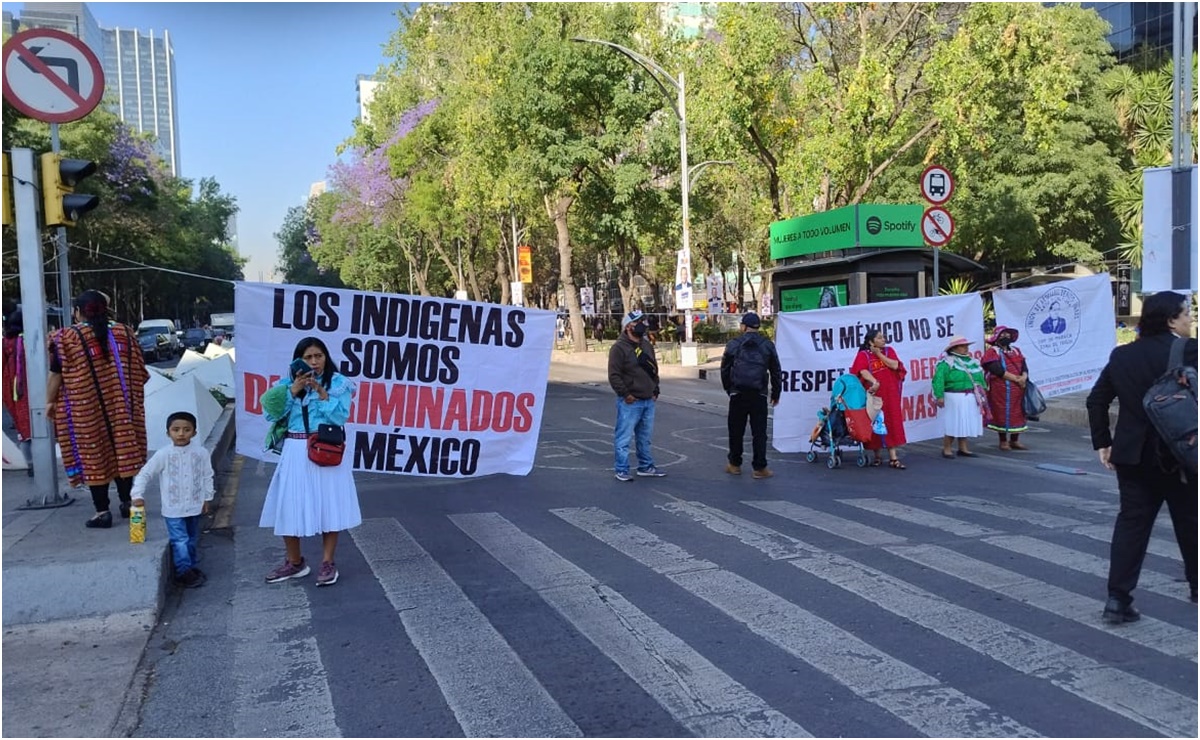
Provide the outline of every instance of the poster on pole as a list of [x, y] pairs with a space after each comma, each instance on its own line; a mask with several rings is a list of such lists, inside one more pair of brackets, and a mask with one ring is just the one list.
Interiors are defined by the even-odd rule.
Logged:
[[676, 278], [674, 287], [676, 310], [685, 310], [694, 308], [694, 299], [689, 250], [682, 249], [677, 251]]
[[783, 393], [774, 413], [773, 447], [781, 452], [807, 452], [818, 411], [829, 406], [833, 383], [850, 368], [868, 330], [875, 328], [882, 330], [908, 373], [901, 392], [906, 437], [910, 443], [942, 437], [943, 427], [931, 388], [933, 373], [950, 337], [961, 334], [973, 342], [971, 352], [977, 358], [983, 354], [983, 306], [980, 294], [972, 294], [889, 301], [886, 305], [868, 304], [778, 314], [776, 318], [777, 344], [784, 377]]
[[595, 305], [593, 288], [589, 286], [580, 288], [580, 299], [582, 310], [584, 316], [590, 317], [595, 315]]
[[477, 477], [500, 473], [525, 476], [533, 467], [546, 394], [556, 315], [550, 311], [448, 299], [288, 285], [238, 282], [235, 286], [235, 318], [240, 346], [235, 381], [240, 390], [236, 407], [237, 452], [253, 459], [276, 461], [279, 457], [263, 450], [268, 428], [259, 402], [264, 392], [286, 374], [298, 341], [311, 335], [322, 340], [340, 372], [355, 384], [355, 395], [346, 427], [347, 453], [356, 471], [452, 478]]
[[1109, 355], [1116, 344], [1115, 315], [1110, 275], [1102, 274], [1033, 287], [993, 291], [993, 301], [997, 324], [1017, 329], [1019, 334], [1015, 344], [1026, 358], [1031, 378], [1047, 398], [1090, 389], [1108, 360]]
[[[1173, 173], [1170, 167], [1143, 169], [1143, 237], [1142, 260], [1142, 292], [1151, 293], [1173, 290], [1173, 261], [1174, 234], [1172, 209], [1173, 203], [1172, 189]], [[1190, 206], [1191, 239], [1188, 245], [1188, 268], [1189, 284], [1179, 288], [1193, 292], [1197, 290], [1198, 243], [1200, 243], [1200, 231], [1196, 228], [1198, 208], [1197, 203], [1198, 184], [1197, 167], [1193, 165], [1190, 170], [1192, 196]]]
[[528, 284], [533, 283], [532, 272], [532, 247], [526, 245], [518, 246], [518, 270], [520, 282]]

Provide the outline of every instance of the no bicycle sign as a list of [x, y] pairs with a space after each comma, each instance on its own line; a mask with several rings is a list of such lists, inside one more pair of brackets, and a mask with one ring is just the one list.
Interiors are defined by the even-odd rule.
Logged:
[[64, 32], [51, 29], [30, 29], [13, 35], [3, 46], [3, 93], [6, 100], [26, 116], [49, 123], [65, 123], [83, 118], [97, 106], [103, 97], [105, 84], [102, 67], [94, 52], [79, 39]]

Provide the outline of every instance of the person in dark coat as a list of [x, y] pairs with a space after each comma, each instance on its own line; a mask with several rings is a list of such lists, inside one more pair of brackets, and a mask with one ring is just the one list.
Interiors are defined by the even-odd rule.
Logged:
[[[1137, 340], [1114, 349], [1086, 401], [1093, 446], [1105, 468], [1115, 470], [1121, 502], [1111, 541], [1107, 600], [1102, 617], [1109, 623], [1133, 622], [1141, 618], [1130, 593], [1136, 588], [1157, 514], [1165, 500], [1168, 507], [1194, 603], [1197, 599], [1197, 507], [1195, 475], [1184, 470], [1163, 442], [1144, 411], [1142, 400], [1147, 390], [1166, 371], [1172, 344], [1177, 337], [1190, 337], [1193, 322], [1189, 298], [1178, 293], [1164, 292], [1152, 295], [1144, 301]], [[1184, 363], [1196, 367], [1197, 341], [1189, 338], [1184, 349]], [[1109, 432], [1109, 408], [1115, 398], [1120, 405], [1115, 432]]]

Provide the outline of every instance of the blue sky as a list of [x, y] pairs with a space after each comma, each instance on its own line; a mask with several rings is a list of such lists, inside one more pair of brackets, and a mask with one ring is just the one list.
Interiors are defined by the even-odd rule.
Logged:
[[[385, 62], [384, 47], [397, 28], [400, 3], [87, 3], [99, 25], [170, 33], [176, 65], [181, 175], [198, 183], [201, 177], [212, 177], [239, 202], [238, 231], [240, 252], [250, 260], [245, 269], [246, 280], [270, 280], [279, 246], [273, 237], [289, 207], [305, 202], [311, 183], [326, 179], [328, 167], [336, 160], [336, 146], [350, 136], [358, 110], [355, 84], [358, 73], [372, 74]], [[4, 8], [17, 16], [24, 3], [4, 3]]]

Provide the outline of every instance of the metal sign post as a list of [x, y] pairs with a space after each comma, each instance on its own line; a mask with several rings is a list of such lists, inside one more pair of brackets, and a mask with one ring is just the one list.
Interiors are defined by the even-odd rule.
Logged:
[[32, 439], [31, 450], [33, 460], [34, 484], [42, 499], [30, 499], [20, 509], [56, 508], [70, 504], [74, 499], [68, 495], [59, 494], [54, 444], [47, 415], [47, 391], [44, 379], [48, 377], [46, 311], [41, 248], [37, 218], [37, 192], [32, 149], [15, 148], [11, 151], [12, 173], [12, 190], [16, 220], [24, 334], [25, 358]]
[[[68, 320], [73, 295], [71, 288], [67, 239], [65, 227], [60, 226], [55, 229], [55, 241], [58, 265], [60, 313], [61, 326], [65, 326]], [[50, 131], [52, 152], [56, 154], [60, 153], [59, 123], [50, 123]]]

